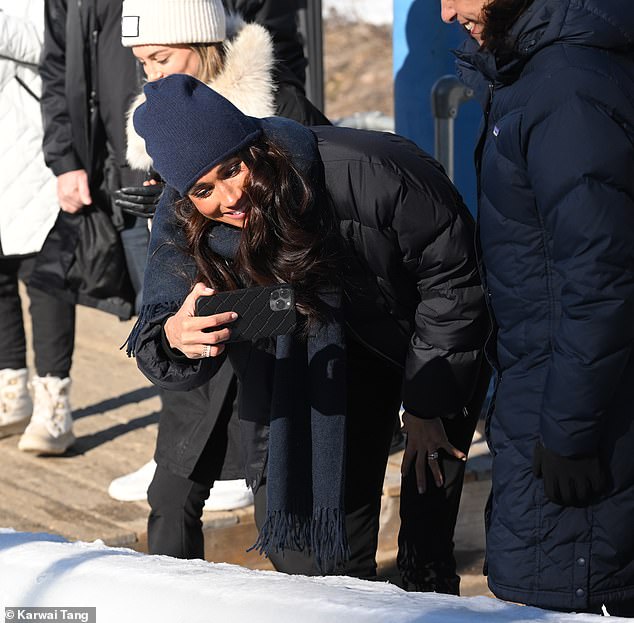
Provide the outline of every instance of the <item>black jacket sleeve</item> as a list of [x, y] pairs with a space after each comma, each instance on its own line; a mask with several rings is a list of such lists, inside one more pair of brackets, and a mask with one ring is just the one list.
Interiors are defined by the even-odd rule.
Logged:
[[298, 30], [297, 21], [298, 0], [224, 0], [224, 4], [228, 10], [239, 13], [248, 22], [256, 22], [263, 26], [271, 33], [273, 40], [275, 57], [278, 61], [275, 76], [277, 82], [285, 82], [292, 83], [303, 92], [305, 80], [305, 70], [307, 63], [304, 53], [302, 38]]
[[331, 125], [327, 117], [307, 99], [302, 90], [298, 89], [294, 84], [289, 83], [279, 82], [275, 95], [276, 105], [276, 115], [291, 119], [306, 126]]
[[73, 135], [65, 91], [66, 73], [66, 40], [67, 0], [45, 0], [45, 24], [44, 45], [40, 62], [40, 73], [42, 81], [42, 93], [41, 104], [44, 129], [43, 150], [46, 163], [56, 176], [69, 171], [84, 168], [73, 146]]
[[459, 412], [471, 397], [477, 380], [489, 323], [475, 257], [473, 221], [457, 192], [443, 174], [430, 164], [425, 185], [411, 185], [400, 194], [393, 223], [403, 255], [403, 263], [417, 284], [419, 300], [415, 313], [414, 326], [406, 359], [403, 389], [403, 405], [406, 411], [416, 416], [427, 418], [451, 416]]
[[328, 190], [344, 236], [371, 283], [349, 288], [348, 322], [361, 341], [404, 368], [403, 403], [406, 410], [417, 417], [430, 418], [455, 415], [470, 401], [478, 380], [489, 322], [478, 270], [474, 245], [474, 222], [458, 193], [437, 162], [407, 139], [392, 134], [337, 127], [312, 128], [317, 138]]
[[137, 365], [141, 371], [152, 383], [166, 390], [179, 391], [187, 391], [200, 386], [209, 381], [219, 369], [225, 359], [225, 355], [200, 359], [189, 359], [182, 355], [175, 355], [174, 351], [165, 347], [165, 340], [163, 330], [163, 326], [167, 316], [146, 323], [141, 329], [136, 344], [136, 357]]

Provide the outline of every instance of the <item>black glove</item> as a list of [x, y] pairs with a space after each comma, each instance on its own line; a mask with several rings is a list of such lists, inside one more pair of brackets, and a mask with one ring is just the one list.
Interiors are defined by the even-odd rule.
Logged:
[[149, 218], [153, 217], [161, 194], [165, 185], [161, 183], [138, 187], [127, 187], [115, 191], [115, 205], [125, 212], [138, 217]]
[[533, 473], [536, 478], [543, 478], [545, 494], [548, 499], [557, 504], [564, 506], [585, 507], [595, 500], [607, 485], [604, 472], [597, 456], [592, 456], [575, 458], [561, 456], [546, 448], [538, 441], [535, 448], [533, 462]]

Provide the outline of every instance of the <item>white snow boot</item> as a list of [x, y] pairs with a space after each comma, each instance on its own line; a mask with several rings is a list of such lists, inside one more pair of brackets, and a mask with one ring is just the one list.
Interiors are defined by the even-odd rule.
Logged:
[[71, 381], [68, 377], [63, 379], [51, 376], [43, 377], [35, 376], [32, 381], [32, 385], [34, 393], [34, 405], [32, 418], [20, 440], [18, 446], [20, 450], [31, 453], [57, 455], [62, 454], [74, 443], [75, 439], [72, 430], [72, 421], [69, 394]]
[[0, 438], [23, 433], [30, 419], [33, 405], [27, 386], [28, 372], [26, 368], [20, 369], [7, 369], [0, 370]]

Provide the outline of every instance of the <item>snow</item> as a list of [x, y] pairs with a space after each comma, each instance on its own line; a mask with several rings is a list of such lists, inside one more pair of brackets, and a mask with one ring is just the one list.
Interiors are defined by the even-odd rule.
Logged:
[[391, 24], [393, 20], [393, 1], [400, 1], [398, 0], [322, 0], [322, 14], [326, 16], [331, 10], [335, 10], [339, 13], [347, 16], [354, 20], [358, 20], [380, 25], [387, 24]]
[[253, 571], [232, 565], [180, 560], [162, 556], [148, 556], [128, 549], [108, 547], [101, 543], [66, 542], [57, 536], [0, 530], [0, 613], [6, 608], [31, 607], [95, 607], [99, 623], [135, 623], [148, 621], [154, 623], [229, 621], [233, 623], [418, 623], [522, 623], [526, 622], [599, 623], [600, 618], [593, 615], [563, 614], [509, 604], [485, 597], [461, 598], [430, 593], [408, 593], [387, 583], [371, 582], [344, 577], [313, 578], [286, 575], [270, 571]]

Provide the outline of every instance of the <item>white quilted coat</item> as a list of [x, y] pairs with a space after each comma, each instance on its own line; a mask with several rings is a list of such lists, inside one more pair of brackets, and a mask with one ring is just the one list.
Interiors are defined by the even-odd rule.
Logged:
[[[34, 96], [39, 97], [41, 87], [37, 69], [43, 37], [44, 0], [0, 0], [0, 141], [2, 146], [0, 150], [0, 240], [4, 255], [22, 255], [39, 251], [58, 214], [55, 178], [45, 165], [42, 150], [42, 122], [39, 103]], [[18, 78], [28, 87], [32, 94], [19, 83]]]

